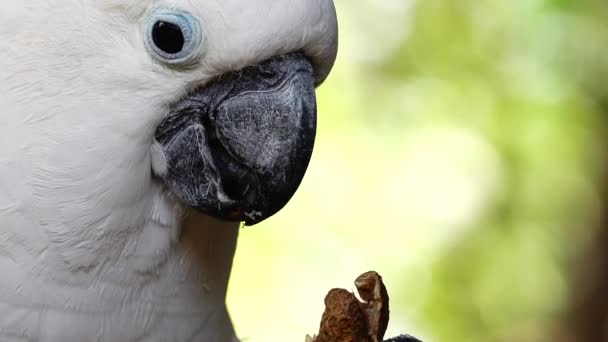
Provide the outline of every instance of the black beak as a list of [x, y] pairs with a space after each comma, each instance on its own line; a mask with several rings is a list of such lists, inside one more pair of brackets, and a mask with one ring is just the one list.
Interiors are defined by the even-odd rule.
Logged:
[[166, 169], [160, 176], [166, 185], [178, 199], [204, 213], [224, 220], [243, 221], [248, 225], [256, 224], [273, 215], [286, 205], [298, 188], [306, 170], [312, 153], [316, 129], [316, 104], [313, 66], [302, 54], [291, 54], [274, 58], [256, 66], [248, 67], [240, 71], [224, 75], [191, 93], [173, 105], [167, 117], [157, 129], [155, 136], [166, 162]]

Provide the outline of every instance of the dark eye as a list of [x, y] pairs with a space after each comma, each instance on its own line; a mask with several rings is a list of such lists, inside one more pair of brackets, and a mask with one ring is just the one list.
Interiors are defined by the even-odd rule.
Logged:
[[182, 51], [184, 47], [185, 39], [180, 27], [178, 25], [168, 22], [163, 21], [159, 21], [154, 24], [152, 31], [152, 38], [155, 46], [164, 52], [168, 54], [176, 54]]
[[187, 12], [177, 10], [165, 9], [157, 9], [148, 18], [146, 22], [146, 44], [152, 56], [158, 60], [166, 64], [177, 65], [186, 65], [196, 63], [203, 53], [204, 38], [199, 21]]

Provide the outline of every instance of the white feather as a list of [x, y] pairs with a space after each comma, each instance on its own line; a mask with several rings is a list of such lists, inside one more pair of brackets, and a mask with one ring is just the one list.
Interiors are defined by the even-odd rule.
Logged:
[[[203, 84], [213, 76], [281, 54], [303, 49], [315, 62], [318, 81], [325, 78], [336, 56], [337, 35], [335, 15], [332, 0], [182, 0], [162, 1], [140, 0], [31, 0], [4, 2], [0, 20], [0, 341], [232, 341], [235, 335], [225, 307], [226, 289], [237, 237], [238, 225], [223, 223], [198, 214], [181, 215], [182, 209], [156, 184], [151, 172], [151, 151], [154, 131], [171, 103], [193, 86]], [[146, 53], [142, 31], [144, 18], [154, 6], [178, 7], [198, 17], [208, 33], [208, 50], [197, 67], [186, 72], [164, 68]]]

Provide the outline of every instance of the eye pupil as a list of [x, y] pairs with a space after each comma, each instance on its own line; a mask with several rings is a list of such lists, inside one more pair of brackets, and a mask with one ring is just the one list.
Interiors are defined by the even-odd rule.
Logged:
[[178, 25], [168, 22], [163, 21], [159, 21], [154, 24], [152, 32], [152, 38], [155, 45], [161, 50], [166, 53], [171, 54], [176, 54], [182, 51], [185, 43], [184, 35], [181, 29]]

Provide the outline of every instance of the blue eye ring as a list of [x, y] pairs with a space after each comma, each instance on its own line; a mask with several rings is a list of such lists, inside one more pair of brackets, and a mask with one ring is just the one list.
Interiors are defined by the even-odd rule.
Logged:
[[[196, 64], [204, 52], [205, 38], [202, 27], [198, 19], [187, 12], [174, 9], [156, 9], [152, 13], [146, 20], [144, 29], [145, 33], [145, 44], [151, 55], [157, 60], [164, 64], [175, 66], [187, 66]], [[165, 43], [168, 45], [164, 47], [161, 40], [159, 45], [159, 29], [164, 29], [174, 35], [164, 35], [174, 39]]]

